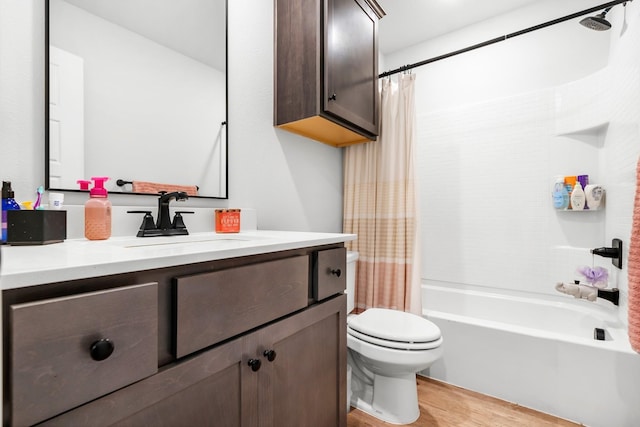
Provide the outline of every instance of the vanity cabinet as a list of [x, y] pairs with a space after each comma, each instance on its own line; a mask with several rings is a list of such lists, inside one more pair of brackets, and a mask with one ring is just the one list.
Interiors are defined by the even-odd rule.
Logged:
[[[94, 425], [132, 426], [151, 425], [158, 427], [197, 426], [331, 427], [346, 426], [346, 296], [341, 295], [244, 336], [185, 359], [154, 376], [42, 424], [46, 426]], [[105, 411], [104, 408], [118, 408], [118, 411]]]
[[[179, 426], [294, 426], [325, 427], [346, 426], [346, 303], [344, 275], [330, 274], [342, 268], [343, 244], [327, 245], [51, 284], [3, 292], [5, 372], [9, 372], [12, 381], [4, 380], [5, 416], [4, 425]], [[100, 361], [92, 360], [90, 346], [108, 337], [116, 345], [111, 355]], [[320, 297], [314, 290], [314, 284], [328, 280], [330, 284]], [[331, 276], [318, 281], [318, 271]]]
[[378, 133], [379, 108], [378, 79], [378, 54], [377, 39], [378, 21], [385, 14], [375, 0], [276, 0], [275, 17], [275, 88], [274, 123], [280, 128], [338, 147], [375, 140]]

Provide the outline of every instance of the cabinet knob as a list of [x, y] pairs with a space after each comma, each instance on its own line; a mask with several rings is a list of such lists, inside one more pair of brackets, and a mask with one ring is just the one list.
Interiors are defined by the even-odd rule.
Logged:
[[330, 102], [331, 100], [335, 101], [337, 98], [336, 94], [334, 92], [329, 98]]
[[339, 269], [331, 269], [330, 272], [331, 274], [336, 276], [339, 277], [341, 276], [341, 270]]
[[274, 350], [265, 350], [263, 354], [267, 359], [269, 362], [273, 362], [275, 359], [277, 354], [276, 353]]
[[106, 338], [93, 342], [90, 348], [90, 354], [92, 359], [97, 361], [101, 361], [107, 359], [113, 352], [115, 347], [112, 341]]
[[248, 361], [248, 365], [250, 366], [252, 371], [255, 372], [259, 370], [261, 366], [261, 361], [258, 359], [249, 359]]

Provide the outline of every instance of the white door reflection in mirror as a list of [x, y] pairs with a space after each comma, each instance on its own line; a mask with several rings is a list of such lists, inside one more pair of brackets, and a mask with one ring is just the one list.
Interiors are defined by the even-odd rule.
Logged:
[[49, 119], [50, 138], [49, 143], [49, 163], [50, 185], [55, 188], [75, 188], [77, 180], [84, 177], [84, 114], [83, 59], [61, 49], [51, 47], [49, 55], [50, 76]]

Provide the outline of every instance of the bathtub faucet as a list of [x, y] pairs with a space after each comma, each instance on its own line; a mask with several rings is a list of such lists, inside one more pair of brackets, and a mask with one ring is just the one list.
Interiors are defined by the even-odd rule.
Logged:
[[598, 298], [602, 298], [608, 300], [618, 307], [619, 303], [619, 291], [617, 288], [607, 289], [602, 289], [587, 285], [581, 284], [579, 280], [574, 280], [574, 283], [568, 283], [558, 282], [555, 287], [556, 290], [562, 293], [570, 295], [577, 299], [585, 299], [594, 302]]
[[607, 258], [612, 258], [612, 264], [617, 267], [621, 269], [622, 267], [622, 240], [615, 238], [612, 241], [612, 247], [603, 247], [592, 249], [591, 252], [592, 254], [601, 256]]
[[598, 289], [597, 292], [597, 297], [605, 299], [611, 302], [618, 307], [619, 303], [619, 289], [617, 288], [613, 288], [611, 289]]

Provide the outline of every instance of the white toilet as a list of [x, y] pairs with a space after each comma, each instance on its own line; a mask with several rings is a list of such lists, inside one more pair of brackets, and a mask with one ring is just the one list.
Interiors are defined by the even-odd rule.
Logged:
[[[425, 369], [442, 356], [442, 339], [440, 330], [435, 324], [417, 315], [394, 310], [372, 308], [358, 315], [349, 315], [347, 321], [348, 370], [352, 373], [347, 382], [351, 387], [347, 392], [351, 405], [381, 420], [395, 424], [408, 424], [414, 422], [420, 416], [417, 396], [416, 373]], [[347, 252], [347, 313], [354, 309], [354, 301], [357, 252]]]

